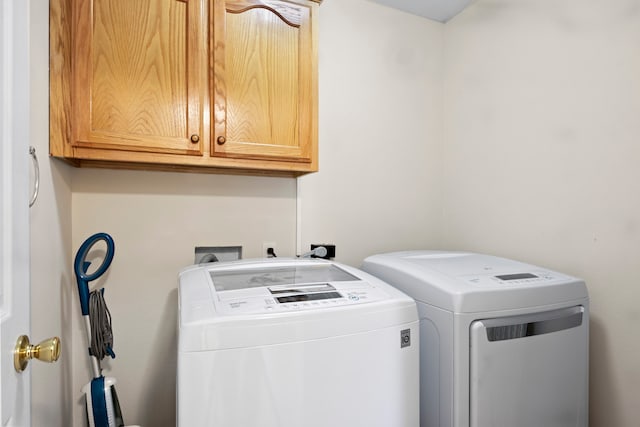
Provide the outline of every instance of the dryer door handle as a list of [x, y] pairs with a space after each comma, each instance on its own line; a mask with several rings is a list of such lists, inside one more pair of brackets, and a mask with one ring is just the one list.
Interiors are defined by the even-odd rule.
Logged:
[[568, 308], [533, 314], [491, 319], [474, 322], [482, 325], [486, 330], [487, 338], [489, 342], [507, 340], [539, 335], [556, 332], [580, 326], [582, 323], [584, 312], [584, 306], [575, 306]]

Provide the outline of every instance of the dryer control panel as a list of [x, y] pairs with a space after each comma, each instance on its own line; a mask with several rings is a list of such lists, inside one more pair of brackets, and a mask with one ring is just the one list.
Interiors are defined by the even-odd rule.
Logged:
[[464, 280], [473, 285], [492, 287], [499, 286], [518, 286], [541, 285], [555, 282], [561, 280], [566, 280], [566, 276], [551, 271], [537, 270], [517, 271], [513, 270], [510, 272], [492, 273], [488, 274], [482, 274], [463, 276]]
[[488, 255], [465, 252], [430, 251], [405, 251], [371, 256], [363, 261], [363, 270], [381, 279], [414, 297], [416, 301], [426, 303], [442, 309], [459, 313], [472, 313], [507, 310], [548, 305], [566, 301], [576, 305], [589, 296], [583, 280], [545, 268], [509, 259]]

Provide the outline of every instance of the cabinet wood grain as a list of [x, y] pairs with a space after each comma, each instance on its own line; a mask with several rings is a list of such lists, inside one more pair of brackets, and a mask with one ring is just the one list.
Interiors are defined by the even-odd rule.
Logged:
[[271, 158], [310, 163], [314, 161], [317, 151], [317, 100], [315, 72], [316, 47], [314, 28], [311, 24], [311, 17], [317, 5], [310, 2], [295, 3], [273, 0], [230, 0], [216, 4], [212, 21], [214, 25], [214, 61], [213, 68], [214, 108], [212, 116], [216, 138], [224, 137], [225, 143], [212, 142], [211, 152], [215, 155], [232, 157]]
[[202, 145], [191, 141], [191, 135], [200, 135], [202, 131], [203, 103], [202, 99], [204, 44], [202, 37], [204, 12], [202, 2], [195, 0], [187, 2], [176, 0], [76, 0], [74, 59], [75, 119], [77, 123], [74, 146], [123, 148], [155, 152], [169, 152], [202, 155]]
[[317, 170], [317, 11], [320, 0], [50, 0], [50, 154], [78, 166], [227, 173], [244, 173], [295, 176]]

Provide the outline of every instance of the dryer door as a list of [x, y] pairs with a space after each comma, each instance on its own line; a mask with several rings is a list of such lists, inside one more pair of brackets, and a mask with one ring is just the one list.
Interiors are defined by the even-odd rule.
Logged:
[[525, 315], [476, 321], [471, 324], [470, 337], [470, 427], [502, 427], [507, 426], [530, 427], [549, 427], [588, 426], [588, 313], [582, 305], [564, 309]]

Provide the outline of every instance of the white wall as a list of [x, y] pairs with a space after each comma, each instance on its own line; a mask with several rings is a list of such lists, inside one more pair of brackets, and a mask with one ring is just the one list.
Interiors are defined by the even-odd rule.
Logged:
[[40, 189], [38, 199], [30, 210], [31, 312], [31, 340], [35, 342], [57, 335], [62, 339], [61, 357], [57, 363], [51, 365], [39, 362], [30, 363], [32, 382], [32, 426], [67, 427], [71, 425], [71, 405], [67, 398], [71, 395], [71, 368], [72, 364], [70, 323], [72, 314], [69, 309], [73, 280], [70, 276], [71, 226], [71, 204], [70, 167], [49, 159], [48, 120], [49, 100], [48, 79], [48, 0], [30, 0], [30, 43], [31, 137], [30, 144], [36, 148], [40, 167]]
[[537, 263], [585, 278], [592, 298], [591, 345], [591, 427], [637, 425], [640, 413], [636, 395], [640, 386], [640, 338], [637, 327], [640, 321], [640, 269], [640, 143], [640, 3], [636, 0], [553, 0], [477, 0], [472, 6], [445, 26], [445, 54], [444, 223], [444, 242], [448, 247], [493, 253]]
[[334, 243], [337, 247], [336, 259], [358, 267], [367, 255], [385, 251], [438, 245], [441, 208], [442, 76], [442, 45], [443, 25], [363, 0], [325, 1], [320, 8], [319, 94], [320, 126], [320, 172], [299, 178], [301, 227], [300, 234], [301, 252], [308, 251], [310, 243]]

